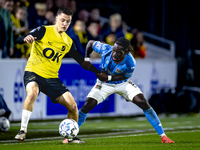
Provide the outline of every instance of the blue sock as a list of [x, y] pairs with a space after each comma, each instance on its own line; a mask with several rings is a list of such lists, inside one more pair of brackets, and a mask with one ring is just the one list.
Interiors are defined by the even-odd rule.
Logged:
[[160, 135], [164, 134], [164, 130], [163, 129], [160, 121], [156, 113], [152, 107], [151, 107], [147, 110], [145, 110], [143, 111], [147, 119], [151, 125], [152, 125], [159, 135]]
[[87, 116], [87, 114], [83, 113], [80, 109], [79, 112], [79, 116], [78, 123], [79, 129], [80, 127], [84, 122]]

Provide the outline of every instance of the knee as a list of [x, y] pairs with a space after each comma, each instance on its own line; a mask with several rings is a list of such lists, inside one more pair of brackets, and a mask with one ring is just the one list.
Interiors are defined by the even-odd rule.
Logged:
[[27, 94], [27, 98], [25, 98], [31, 102], [34, 102], [36, 99], [38, 95], [38, 92], [34, 91], [29, 91]]
[[143, 94], [140, 94], [136, 95], [133, 99], [133, 103], [134, 103], [139, 107], [144, 110], [146, 110], [150, 108], [150, 106], [147, 100], [145, 99]]
[[27, 98], [26, 99], [30, 100], [28, 101], [33, 101], [33, 103], [36, 99], [39, 93], [39, 88], [37, 84], [38, 83], [32, 82], [28, 83], [28, 85], [26, 87], [27, 94]]
[[89, 113], [97, 104], [97, 100], [92, 98], [87, 98], [82, 108], [81, 109], [82, 112], [85, 113]]
[[72, 103], [68, 109], [68, 111], [75, 114], [79, 112], [78, 111], [77, 105], [78, 104], [74, 103], [73, 104]]

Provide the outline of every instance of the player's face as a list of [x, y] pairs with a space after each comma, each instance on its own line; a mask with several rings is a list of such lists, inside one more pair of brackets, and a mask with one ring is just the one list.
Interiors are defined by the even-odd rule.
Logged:
[[59, 33], [65, 32], [68, 28], [71, 22], [72, 18], [72, 16], [71, 15], [67, 15], [63, 13], [59, 14], [56, 18], [56, 29], [57, 29]]
[[126, 54], [123, 47], [115, 43], [112, 50], [112, 58], [115, 62], [119, 62], [120, 61], [124, 58]]

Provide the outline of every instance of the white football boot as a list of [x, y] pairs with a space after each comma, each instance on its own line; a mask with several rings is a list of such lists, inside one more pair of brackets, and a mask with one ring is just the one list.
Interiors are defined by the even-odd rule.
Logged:
[[22, 130], [15, 136], [15, 140], [22, 141], [24, 141], [26, 137], [26, 131]]

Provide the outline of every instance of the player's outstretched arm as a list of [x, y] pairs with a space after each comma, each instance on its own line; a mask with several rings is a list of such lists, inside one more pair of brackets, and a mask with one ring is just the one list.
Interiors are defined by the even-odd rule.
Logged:
[[104, 72], [99, 72], [101, 73], [97, 73], [95, 74], [98, 79], [102, 81], [119, 81], [127, 79], [128, 78], [123, 75], [124, 74], [114, 75], [108, 75]]
[[85, 57], [88, 58], [89, 58], [89, 57], [93, 50], [92, 47], [95, 41], [94, 40], [90, 40], [87, 44], [86, 46], [85, 53]]
[[91, 63], [88, 59], [85, 59], [78, 51], [73, 48], [74, 47], [72, 44], [72, 47], [68, 53], [68, 55], [69, 55], [79, 63], [83, 69], [88, 70], [92, 71], [91, 72], [97, 73], [101, 72], [92, 64]]
[[94, 40], [90, 40], [87, 44], [86, 46], [85, 55], [84, 61], [81, 66], [83, 66], [81, 67], [87, 70], [91, 70], [89, 71], [96, 73], [94, 74], [99, 73], [100, 73], [99, 69], [98, 71], [96, 67], [90, 63], [89, 57], [93, 50], [92, 47], [95, 42]]

